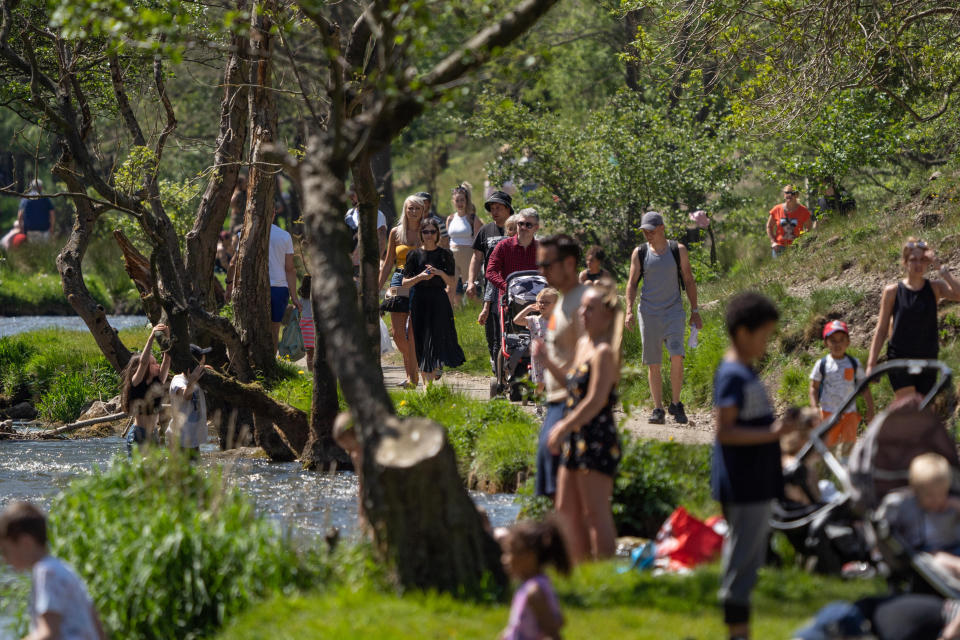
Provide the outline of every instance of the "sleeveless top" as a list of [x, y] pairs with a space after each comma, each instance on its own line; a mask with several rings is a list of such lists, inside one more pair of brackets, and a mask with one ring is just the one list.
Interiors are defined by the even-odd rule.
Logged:
[[467, 246], [472, 246], [474, 238], [473, 227], [471, 216], [467, 215], [463, 216], [455, 213], [451, 218], [450, 223], [447, 227], [447, 232], [449, 236], [452, 247]]
[[149, 371], [140, 384], [135, 385], [131, 384], [128, 394], [128, 401], [131, 413], [135, 415], [141, 414], [148, 415], [154, 415], [159, 413], [161, 409], [164, 388], [156, 376], [149, 377]]
[[404, 244], [397, 244], [395, 247], [395, 270], [401, 270], [405, 267], [407, 253], [416, 247]]
[[909, 289], [902, 281], [898, 282], [896, 297], [893, 308], [893, 331], [888, 344], [888, 353], [890, 357], [936, 358], [939, 352], [939, 344], [936, 296], [929, 281], [925, 279], [923, 287], [916, 291]]
[[588, 282], [594, 282], [598, 280], [603, 276], [603, 272], [601, 271], [594, 274], [588, 271], [585, 276], [585, 277]]
[[652, 246], [648, 246], [643, 267], [643, 280], [640, 295], [640, 312], [650, 311], [654, 312], [670, 310], [679, 305], [682, 310], [681, 293], [677, 277], [677, 265], [669, 246], [659, 255], [653, 250]]
[[544, 574], [538, 574], [524, 582], [518, 589], [513, 597], [508, 625], [502, 635], [500, 640], [541, 640], [544, 636], [537, 623], [535, 614], [528, 606], [528, 599], [534, 586], [538, 586], [545, 595], [550, 609], [557, 619], [562, 620], [562, 614], [555, 593], [549, 580]]

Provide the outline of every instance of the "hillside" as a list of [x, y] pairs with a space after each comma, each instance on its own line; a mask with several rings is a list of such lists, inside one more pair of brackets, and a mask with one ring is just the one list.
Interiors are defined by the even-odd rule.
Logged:
[[[942, 261], [960, 275], [960, 170], [951, 168], [913, 189], [911, 193], [892, 196], [885, 205], [826, 220], [776, 262], [768, 257], [747, 264], [737, 263], [728, 275], [700, 286], [701, 307], [707, 310], [701, 346], [688, 357], [689, 388], [684, 399], [693, 406], [709, 405], [710, 376], [726, 345], [722, 324], [722, 303], [735, 293], [752, 288], [765, 293], [777, 302], [782, 312], [781, 324], [762, 367], [764, 378], [780, 403], [806, 404], [807, 376], [815, 361], [824, 354], [820, 334], [827, 319], [841, 318], [851, 326], [852, 353], [865, 362], [875, 325], [882, 288], [902, 275], [900, 253], [903, 240], [913, 235], [932, 245]], [[960, 367], [960, 313], [956, 304], [944, 303], [940, 309], [941, 358], [954, 368]], [[873, 388], [881, 406], [892, 396], [887, 382]], [[757, 227], [761, 229], [765, 217], [758, 212]], [[643, 390], [635, 387], [636, 399], [644, 399]], [[766, 239], [759, 236], [751, 240], [762, 244]]]

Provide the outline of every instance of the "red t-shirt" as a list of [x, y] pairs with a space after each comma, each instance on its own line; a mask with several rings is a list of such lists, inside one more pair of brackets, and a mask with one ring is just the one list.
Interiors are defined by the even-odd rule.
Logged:
[[802, 233], [804, 227], [810, 219], [811, 215], [808, 209], [801, 205], [789, 213], [785, 211], [783, 204], [778, 204], [770, 210], [769, 215], [773, 217], [776, 227], [775, 240], [778, 245], [783, 246], [788, 246]]

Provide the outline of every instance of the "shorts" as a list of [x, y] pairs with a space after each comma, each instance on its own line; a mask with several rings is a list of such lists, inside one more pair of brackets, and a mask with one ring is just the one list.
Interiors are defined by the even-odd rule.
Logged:
[[[862, 418], [858, 412], [849, 412], [840, 417], [838, 422], [828, 433], [825, 440], [825, 444], [830, 448], [840, 443], [855, 443], [857, 439], [857, 435], [858, 427]], [[832, 414], [831, 412], [821, 411], [822, 420], [826, 421]]]
[[556, 493], [556, 481], [560, 460], [559, 456], [551, 453], [547, 445], [550, 432], [555, 424], [564, 417], [566, 410], [566, 401], [547, 403], [546, 412], [539, 436], [536, 460], [535, 495], [553, 497]]
[[289, 291], [288, 287], [280, 287], [270, 286], [271, 312], [271, 321], [275, 323], [282, 322], [284, 314], [287, 308], [287, 304], [289, 300]]
[[913, 386], [917, 392], [924, 396], [931, 391], [936, 383], [937, 377], [937, 369], [932, 369], [924, 370], [918, 374], [911, 374], [904, 368], [889, 370], [888, 375], [893, 390], [896, 391], [902, 388]]
[[454, 257], [455, 267], [455, 276], [459, 281], [457, 288], [457, 293], [461, 295], [469, 284], [467, 281], [469, 276], [469, 266], [474, 254], [474, 249], [468, 245], [459, 245], [450, 247]]
[[140, 445], [146, 442], [147, 438], [145, 429], [138, 425], [134, 424], [128, 431], [125, 439], [126, 449], [128, 456], [132, 455], [132, 452], [135, 445]]
[[662, 352], [664, 343], [670, 356], [685, 356], [684, 334], [686, 317], [681, 304], [677, 309], [672, 309], [662, 312], [638, 312], [642, 343], [642, 364], [647, 365], [657, 365], [662, 363]]

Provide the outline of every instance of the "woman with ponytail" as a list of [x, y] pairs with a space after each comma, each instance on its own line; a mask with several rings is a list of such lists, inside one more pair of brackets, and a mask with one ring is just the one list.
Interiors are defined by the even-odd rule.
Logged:
[[616, 533], [610, 504], [615, 473], [621, 457], [620, 441], [612, 410], [616, 403], [616, 387], [619, 376], [621, 343], [624, 319], [615, 284], [607, 277], [587, 288], [582, 297], [579, 312], [584, 332], [579, 340], [571, 369], [562, 372], [557, 364], [545, 358], [545, 365], [558, 378], [567, 378], [568, 412], [551, 430], [548, 441], [550, 450], [561, 455], [557, 483], [556, 506], [558, 514], [566, 521], [571, 560], [576, 564], [590, 557], [598, 559], [614, 555]]

